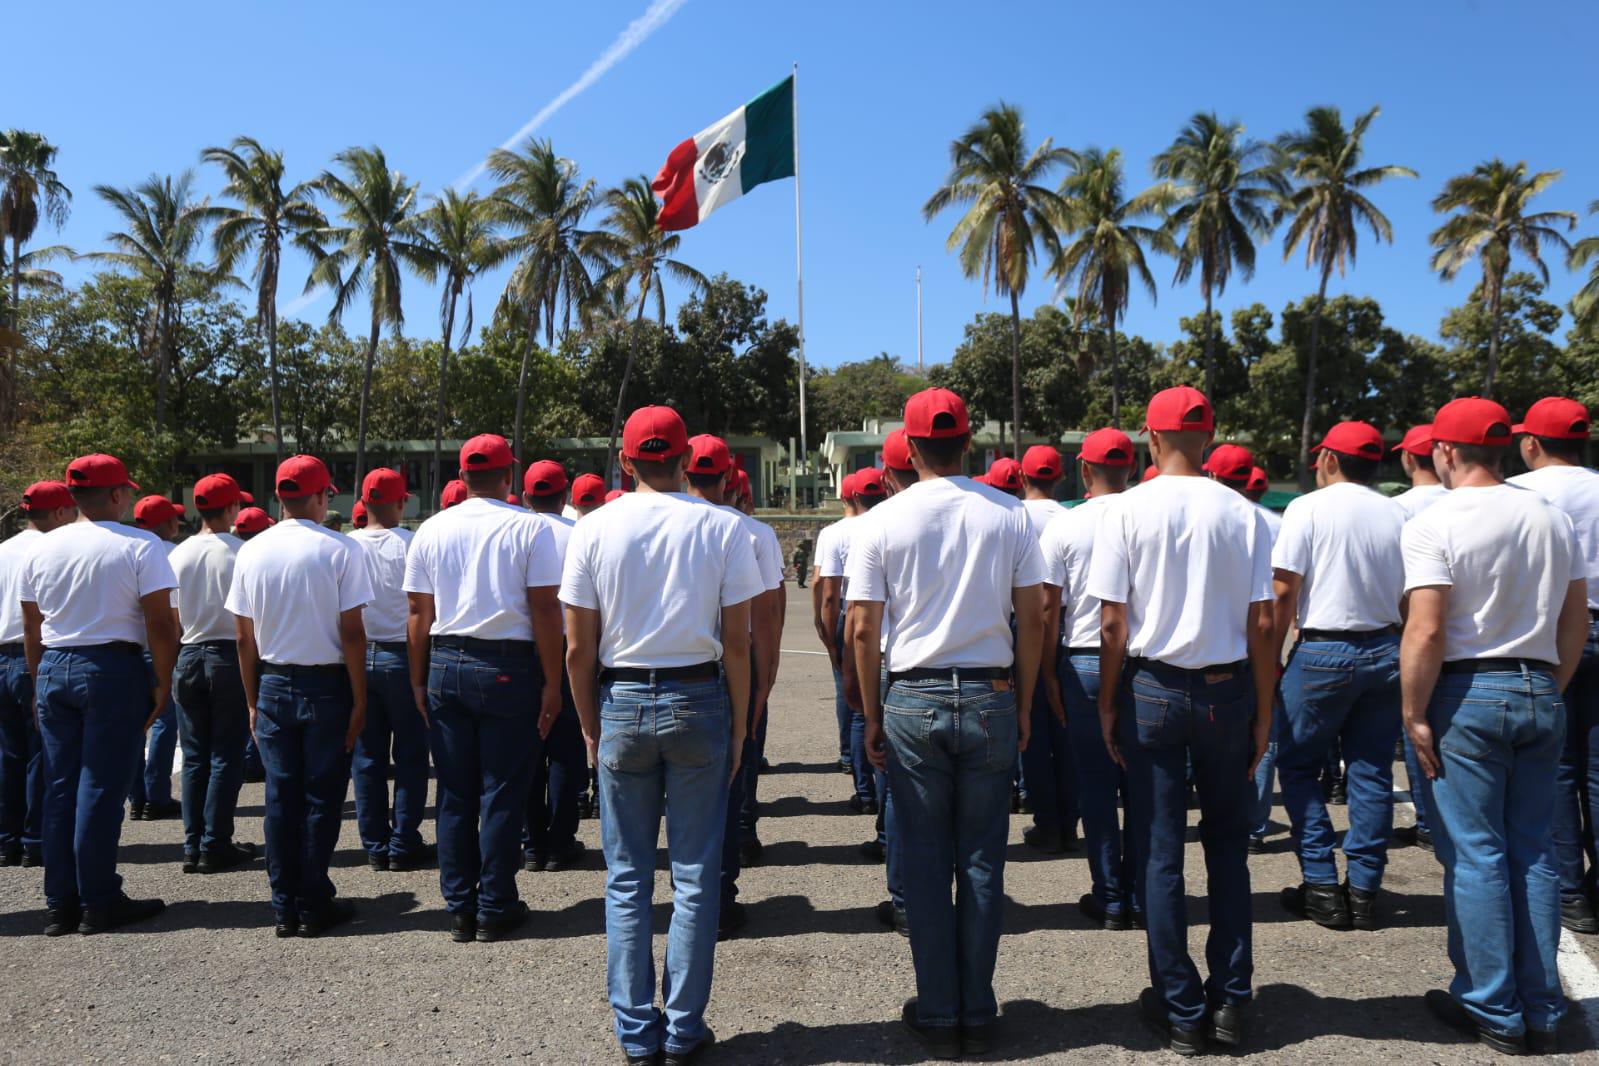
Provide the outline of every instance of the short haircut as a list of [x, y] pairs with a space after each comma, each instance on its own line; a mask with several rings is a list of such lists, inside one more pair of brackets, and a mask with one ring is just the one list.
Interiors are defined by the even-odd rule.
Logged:
[[1438, 474], [1430, 446], [1428, 451], [1424, 454], [1408, 453], [1418, 469], [1431, 473], [1432, 477], [1437, 478]]
[[855, 498], [856, 505], [864, 510], [869, 510], [881, 503], [888, 498], [886, 495], [857, 495]]
[[1109, 465], [1089, 462], [1085, 460], [1084, 464], [1093, 474], [1097, 481], [1117, 490], [1125, 488], [1133, 468], [1128, 465]]
[[1569, 463], [1580, 464], [1584, 461], [1587, 441], [1583, 439], [1552, 438], [1540, 436], [1536, 438], [1542, 450], [1555, 458]]
[[227, 509], [226, 507], [220, 507], [218, 508], [199, 508], [197, 512], [200, 518], [204, 520], [213, 520], [221, 517]]
[[1349, 481], [1368, 486], [1375, 481], [1378, 472], [1379, 460], [1369, 457], [1334, 451], [1341, 472]]
[[1504, 445], [1466, 444], [1454, 444], [1456, 454], [1460, 462], [1496, 471], [1500, 469], [1505, 449]]
[[959, 436], [931, 438], [927, 437], [914, 437], [910, 439], [925, 463], [933, 467], [949, 467], [959, 462], [970, 436], [964, 434]]
[[463, 471], [463, 479], [471, 493], [480, 495], [496, 491], [509, 471], [509, 466], [485, 470], [473, 470]]
[[654, 459], [634, 458], [630, 460], [640, 480], [647, 482], [653, 485], [672, 476], [674, 470], [681, 470], [682, 461], [686, 453], [663, 459]]
[[1166, 445], [1180, 452], [1201, 452], [1212, 437], [1213, 433], [1203, 430], [1182, 430], [1178, 431], [1156, 431]]
[[712, 474], [691, 472], [687, 472], [687, 479], [690, 485], [701, 490], [708, 490], [714, 488], [726, 477], [725, 473]]
[[112, 487], [86, 487], [72, 486], [69, 490], [74, 501], [80, 508], [85, 505], [93, 507], [106, 503], [113, 489]]
[[1037, 478], [1028, 476], [1024, 474], [1022, 479], [1025, 487], [1034, 487], [1048, 494], [1052, 494], [1052, 490], [1059, 483], [1060, 477], [1044, 478]]
[[540, 494], [524, 493], [524, 500], [533, 511], [552, 512], [560, 510], [565, 502], [565, 489], [552, 493]]

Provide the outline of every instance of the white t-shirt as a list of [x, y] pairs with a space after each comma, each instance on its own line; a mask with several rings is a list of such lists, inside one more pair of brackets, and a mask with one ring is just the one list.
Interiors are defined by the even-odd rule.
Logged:
[[145, 644], [147, 634], [141, 598], [155, 592], [178, 586], [161, 541], [155, 534], [119, 522], [78, 520], [55, 530], [26, 556], [19, 593], [22, 602], [36, 602], [43, 616], [41, 640], [46, 648], [80, 647], [119, 641]]
[[561, 513], [561, 517], [568, 520], [574, 524], [582, 516], [575, 507], [569, 503], [563, 506]]
[[338, 619], [344, 611], [362, 607], [372, 600], [372, 591], [361, 548], [349, 537], [310, 520], [286, 518], [246, 542], [239, 550], [226, 606], [231, 613], [252, 620], [259, 658], [275, 665], [330, 665], [344, 662]]
[[1440, 484], [1414, 486], [1392, 498], [1392, 502], [1398, 506], [1406, 520], [1414, 517], [1447, 494], [1449, 490]]
[[1167, 475], [1111, 499], [1096, 534], [1086, 591], [1100, 600], [1128, 605], [1128, 655], [1148, 658], [1177, 668], [1196, 669], [1238, 662], [1247, 656], [1247, 619], [1250, 604], [1273, 601], [1270, 529], [1259, 508], [1231, 488], [1207, 478]]
[[[558, 558], [564, 572], [564, 562], [572, 531], [576, 524], [576, 518], [569, 518], [563, 513], [559, 514], [548, 512], [534, 512], [546, 521], [553, 536]], [[566, 631], [564, 609], [562, 615], [562, 630], [564, 635]]]
[[1288, 505], [1272, 554], [1272, 566], [1301, 576], [1297, 613], [1299, 628], [1338, 631], [1371, 631], [1398, 624], [1405, 572], [1399, 546], [1404, 517], [1390, 499], [1368, 487], [1348, 482], [1337, 482], [1295, 499]]
[[369, 526], [353, 531], [350, 535], [362, 549], [368, 577], [372, 587], [372, 597], [363, 614], [367, 638], [371, 642], [391, 643], [407, 640], [408, 601], [403, 587], [408, 547], [414, 535], [412, 531], [400, 527], [384, 528]]
[[1266, 521], [1272, 543], [1275, 543], [1281, 532], [1284, 519], [1279, 513], [1259, 503], [1254, 503], [1255, 508]]
[[1099, 648], [1101, 640], [1101, 602], [1085, 591], [1096, 532], [1115, 494], [1091, 497], [1074, 508], [1065, 509], [1048, 524], [1040, 538], [1040, 546], [1047, 582], [1061, 588], [1066, 620], [1061, 641], [1063, 648]]
[[1572, 520], [1584, 560], [1584, 571], [1589, 576], [1588, 605], [1591, 610], [1599, 610], [1599, 473], [1585, 467], [1551, 465], [1509, 478], [1510, 483], [1535, 491], [1568, 515]]
[[226, 599], [231, 587], [237, 555], [244, 542], [230, 533], [203, 532], [188, 538], [172, 551], [168, 558], [179, 583], [172, 596], [172, 606], [177, 608], [182, 628], [181, 641], [185, 644], [222, 640], [236, 640], [237, 633], [234, 615], [226, 609]]
[[21, 644], [24, 638], [24, 624], [21, 608], [20, 588], [23, 565], [37, 540], [45, 534], [34, 528], [25, 528], [0, 544], [0, 644]]
[[737, 508], [723, 503], [722, 508], [740, 518], [751, 537], [757, 564], [765, 592], [780, 588], [783, 583], [783, 570], [781, 548], [775, 532], [770, 525], [744, 513]]
[[889, 671], [903, 671], [925, 667], [1010, 668], [1014, 658], [1010, 621], [1013, 589], [1042, 584], [1044, 569], [1026, 509], [1015, 498], [965, 477], [923, 479], [875, 507], [852, 529], [847, 575], [849, 601], [884, 602], [883, 626]]
[[599, 662], [603, 668], [664, 668], [696, 665], [721, 659], [721, 608], [746, 602], [766, 590], [755, 556], [753, 540], [742, 522], [723, 508], [682, 493], [630, 492], [591, 514], [575, 527], [568, 549], [560, 596], [563, 603], [600, 612]]
[[1571, 518], [1534, 491], [1507, 484], [1481, 487], [1459, 487], [1404, 525], [1402, 538], [1406, 592], [1419, 587], [1448, 586], [1444, 661], [1492, 658], [1521, 658], [1558, 663], [1557, 623], [1571, 582], [1588, 576]]
[[825, 527], [818, 533], [815, 546], [815, 557], [818, 576], [823, 578], [844, 576], [847, 564], [849, 524], [855, 521], [855, 515], [846, 517]]
[[1052, 499], [1034, 500], [1025, 498], [1022, 502], [1036, 537], [1041, 537], [1044, 531], [1053, 519], [1068, 510], [1059, 502]]
[[436, 616], [430, 632], [436, 636], [458, 636], [489, 640], [534, 640], [527, 589], [560, 585], [561, 561], [554, 534], [545, 518], [497, 499], [474, 497], [436, 514], [421, 525], [411, 542], [404, 579], [404, 591], [433, 594]]

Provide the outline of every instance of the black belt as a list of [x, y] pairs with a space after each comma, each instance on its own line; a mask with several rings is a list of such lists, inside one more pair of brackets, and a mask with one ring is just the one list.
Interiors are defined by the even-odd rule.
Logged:
[[143, 656], [148, 652], [143, 646], [135, 642], [123, 641], [111, 641], [103, 643], [62, 647], [52, 647], [46, 646], [43, 650], [67, 653], [100, 650], [120, 651]]
[[1552, 672], [1555, 668], [1554, 664], [1539, 660], [1512, 658], [1488, 658], [1450, 661], [1442, 664], [1442, 673], [1449, 674], [1519, 673], [1526, 672]]
[[25, 655], [25, 644], [20, 643], [10, 643], [0, 644], [0, 655], [11, 656], [21, 656]]
[[408, 642], [403, 641], [369, 641], [369, 646], [388, 653], [403, 655], [408, 654]]
[[1358, 631], [1343, 631], [1312, 629], [1301, 629], [1299, 636], [1301, 642], [1336, 642], [1359, 643], [1398, 633], [1398, 626], [1390, 625], [1378, 629]]
[[1220, 673], [1245, 673], [1249, 670], [1247, 659], [1195, 668], [1180, 667], [1145, 657], [1128, 657], [1124, 669], [1128, 671], [1150, 668], [1186, 674], [1206, 675]]
[[1063, 649], [1064, 654], [1070, 657], [1089, 656], [1098, 657], [1100, 653], [1100, 648], [1096, 647], [1068, 647]]
[[507, 639], [501, 640], [485, 639], [463, 636], [433, 636], [431, 646], [460, 650], [479, 654], [498, 655], [533, 656], [535, 651], [534, 641]]
[[962, 681], [1005, 680], [1011, 679], [1012, 672], [1010, 667], [956, 667], [928, 668], [924, 667], [901, 671], [891, 671], [888, 676], [890, 683], [902, 681], [948, 680], [954, 682], [957, 678]]
[[677, 667], [649, 668], [630, 668], [622, 667], [601, 669], [599, 680], [603, 683], [621, 682], [640, 683], [652, 683], [661, 681], [714, 679], [720, 676], [720, 664], [714, 660], [703, 663]]
[[262, 662], [260, 668], [261, 674], [288, 677], [347, 677], [347, 669], [344, 663], [299, 665]]

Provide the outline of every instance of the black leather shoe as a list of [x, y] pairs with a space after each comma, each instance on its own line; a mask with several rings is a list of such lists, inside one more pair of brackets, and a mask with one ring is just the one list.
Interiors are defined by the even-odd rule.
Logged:
[[1143, 911], [1134, 909], [1132, 912], [1130, 921], [1132, 929], [1142, 931], [1147, 930], [1147, 923], [1145, 915]]
[[763, 845], [758, 838], [752, 836], [741, 841], [738, 846], [741, 867], [747, 868], [757, 866], [761, 863], [763, 852]]
[[179, 817], [182, 809], [179, 801], [169, 800], [161, 803], [147, 803], [143, 810], [142, 819], [148, 821], [164, 820]]
[[1583, 898], [1571, 900], [1562, 900], [1561, 905], [1561, 925], [1572, 932], [1586, 934], [1599, 933], [1599, 919], [1589, 901]]
[[716, 1038], [713, 1032], [707, 1027], [704, 1037], [692, 1048], [683, 1052], [677, 1052], [665, 1051], [662, 1060], [664, 1066], [686, 1066], [699, 1060], [705, 1050], [713, 1046], [716, 1042]]
[[588, 793], [584, 792], [578, 796], [575, 802], [578, 815], [580, 819], [586, 819], [591, 817], [593, 809], [592, 804], [592, 800]]
[[644, 1055], [634, 1055], [624, 1052], [624, 1060], [627, 1066], [658, 1066], [662, 1061], [662, 1053], [659, 1049]]
[[878, 904], [874, 912], [878, 921], [887, 928], [891, 929], [903, 936], [908, 937], [909, 929], [907, 913], [903, 907], [895, 906], [891, 900], [886, 900]]
[[1247, 847], [1247, 853], [1250, 855], [1259, 855], [1265, 853], [1265, 840], [1263, 836], [1252, 835], [1248, 838]]
[[1353, 927], [1349, 904], [1340, 885], [1315, 885], [1307, 883], [1281, 890], [1280, 900], [1284, 909], [1299, 917], [1308, 919], [1326, 928], [1337, 930], [1347, 930]]
[[1224, 1004], [1212, 1010], [1207, 1020], [1207, 1034], [1210, 1040], [1230, 1046], [1237, 1046], [1242, 1042], [1244, 1031], [1244, 1012], [1241, 1004]]
[[874, 863], [883, 863], [886, 858], [886, 849], [883, 843], [875, 839], [864, 842], [860, 847], [860, 853], [866, 859]]
[[903, 1005], [901, 1018], [902, 1022], [918, 1039], [929, 1056], [938, 1059], [954, 1059], [959, 1057], [962, 1049], [959, 1029], [955, 1026], [932, 1026], [921, 1023], [917, 1016], [917, 1000], [913, 997]]
[[855, 814], [870, 814], [875, 816], [877, 812], [877, 806], [875, 800], [864, 798], [858, 795], [851, 795], [847, 802], [849, 809]]
[[145, 814], [145, 805], [141, 803], [130, 803], [128, 818], [131, 821], [139, 821], [144, 820]]
[[164, 911], [165, 905], [161, 899], [136, 900], [123, 896], [107, 907], [85, 909], [77, 931], [84, 935], [94, 935], [154, 917]]
[[382, 852], [367, 852], [367, 863], [370, 869], [374, 871], [384, 872], [390, 870], [391, 863], [389, 854], [386, 850]]
[[25, 850], [20, 865], [24, 868], [43, 868], [44, 862], [42, 851], [29, 850]]
[[972, 1056], [980, 1056], [988, 1054], [992, 1050], [996, 1027], [994, 1022], [977, 1025], [962, 1025], [961, 1030], [961, 1047], [963, 1055]]
[[548, 860], [544, 853], [529, 851], [524, 853], [524, 871], [531, 873], [544, 871]]
[[1065, 827], [1062, 831], [1061, 837], [1062, 851], [1070, 853], [1080, 851], [1078, 831], [1074, 823]]
[[1404, 846], [1418, 846], [1430, 851], [1433, 847], [1431, 832], [1416, 825], [1397, 827], [1393, 830], [1392, 839], [1394, 843]]
[[393, 872], [408, 872], [424, 868], [432, 861], [434, 854], [434, 845], [425, 845], [416, 850], [400, 854], [390, 853], [388, 860], [388, 871]]
[[477, 925], [475, 915], [467, 913], [451, 914], [451, 940], [456, 943], [470, 943], [476, 941]]
[[333, 899], [316, 912], [301, 916], [298, 935], [303, 938], [315, 938], [335, 927], [351, 920], [355, 913], [355, 906], [347, 900]]
[[1558, 1030], [1541, 1030], [1527, 1029], [1525, 1036], [1525, 1042], [1528, 1053], [1534, 1055], [1555, 1055], [1560, 1053], [1560, 1044]]
[[293, 915], [287, 915], [276, 918], [274, 928], [275, 936], [280, 939], [287, 939], [297, 937], [300, 931], [300, 923], [298, 917]]
[[202, 874], [214, 874], [226, 872], [253, 861], [261, 854], [254, 843], [231, 843], [224, 848], [201, 852], [198, 858], [197, 869]]
[[504, 939], [528, 921], [530, 911], [525, 901], [517, 900], [503, 914], [480, 917], [477, 922], [476, 941], [486, 943], [494, 942]]
[[1023, 842], [1033, 848], [1047, 854], [1059, 854], [1065, 850], [1061, 833], [1056, 830], [1051, 830], [1035, 824], [1023, 832]]
[[1347, 805], [1347, 788], [1345, 779], [1340, 777], [1333, 781], [1328, 793], [1327, 804], [1342, 806]]
[[57, 937], [77, 932], [81, 921], [81, 909], [75, 908], [69, 908], [51, 909], [46, 911], [46, 922], [43, 932], [48, 937]]
[[840, 758], [838, 762], [838, 770], [842, 773], [849, 774], [853, 774], [853, 765], [851, 761], [846, 759]]
[[1089, 892], [1078, 900], [1078, 910], [1088, 919], [1108, 931], [1126, 931], [1130, 926], [1124, 911], [1110, 912], [1099, 899]]
[[19, 844], [0, 850], [0, 867], [13, 867], [22, 865], [23, 847]]
[[186, 852], [181, 866], [181, 871], [185, 874], [194, 874], [199, 872], [199, 857], [198, 853], [190, 852]]
[[1502, 1054], [1521, 1055], [1527, 1047], [1524, 1037], [1498, 1034], [1483, 1028], [1467, 1010], [1446, 991], [1436, 989], [1425, 992], [1424, 1001], [1433, 1014], [1447, 1025], [1477, 1040]]
[[1364, 931], [1373, 931], [1377, 929], [1376, 908], [1378, 891], [1367, 892], [1354, 887], [1346, 880], [1343, 884], [1343, 890], [1348, 906], [1353, 928]]
[[1186, 1029], [1172, 1025], [1168, 1017], [1164, 1001], [1154, 988], [1146, 988], [1140, 995], [1138, 1004], [1141, 1016], [1150, 1029], [1156, 1033], [1172, 1052], [1186, 1057], [1204, 1054], [1206, 1039], [1204, 1033], [1198, 1029]]
[[748, 924], [748, 914], [745, 905], [734, 900], [721, 905], [717, 933], [717, 941], [729, 939]]
[[544, 869], [550, 872], [557, 872], [575, 868], [582, 864], [586, 849], [582, 841], [574, 840], [570, 846], [553, 852], [548, 856]]

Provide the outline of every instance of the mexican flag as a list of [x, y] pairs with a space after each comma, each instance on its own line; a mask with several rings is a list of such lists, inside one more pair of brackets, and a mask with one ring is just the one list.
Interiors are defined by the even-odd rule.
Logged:
[[674, 147], [651, 186], [663, 202], [656, 220], [662, 230], [682, 230], [696, 225], [716, 209], [738, 198], [761, 183], [794, 176], [793, 76], [788, 77], [711, 126]]

